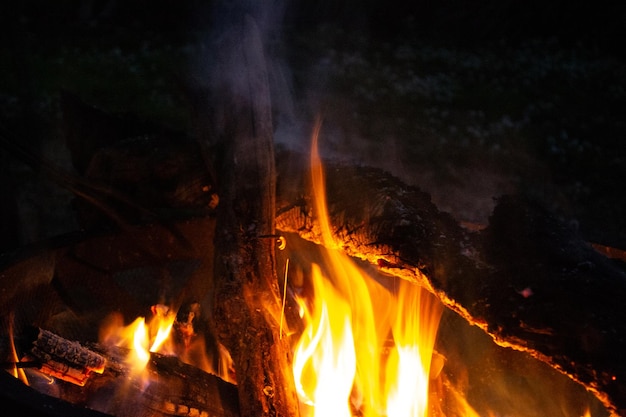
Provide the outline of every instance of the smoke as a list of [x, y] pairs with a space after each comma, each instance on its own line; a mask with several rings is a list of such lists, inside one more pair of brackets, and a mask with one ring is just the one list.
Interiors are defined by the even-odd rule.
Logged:
[[[429, 192], [440, 209], [449, 212], [460, 221], [485, 225], [494, 205], [494, 198], [515, 189], [514, 179], [482, 162], [481, 153], [486, 155], [491, 137], [512, 126], [499, 124], [485, 127], [479, 111], [471, 109], [466, 113], [447, 111], [447, 107], [453, 107], [458, 88], [456, 79], [445, 70], [434, 73], [423, 66], [431, 61], [456, 71], [455, 66], [474, 64], [481, 71], [479, 57], [467, 57], [456, 51], [421, 46], [413, 39], [390, 41], [368, 30], [367, 24], [351, 22], [348, 17], [308, 22], [302, 28], [301, 2], [276, 1], [266, 2], [240, 1], [235, 2], [219, 1], [212, 12], [208, 48], [201, 56], [206, 65], [199, 73], [211, 92], [209, 118], [203, 115], [207, 130], [214, 130], [224, 120], [219, 108], [221, 98], [217, 84], [228, 83], [234, 92], [246, 87], [238, 63], [225, 61], [218, 52], [228, 45], [227, 34], [241, 23], [243, 16], [251, 16], [258, 26], [264, 50], [270, 91], [275, 144], [306, 153], [310, 150], [310, 138], [315, 119], [321, 118], [320, 153], [324, 158], [351, 164], [373, 166], [388, 171], [405, 182]], [[476, 132], [485, 136], [474, 139]], [[218, 133], [210, 135], [215, 142]]]

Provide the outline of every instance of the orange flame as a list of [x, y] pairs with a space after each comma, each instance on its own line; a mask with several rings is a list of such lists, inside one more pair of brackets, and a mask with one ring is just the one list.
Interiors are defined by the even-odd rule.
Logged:
[[[351, 329], [351, 315], [350, 306], [332, 286], [324, 279], [318, 266], [314, 264], [312, 277], [314, 282], [314, 300], [323, 300], [323, 302], [314, 304], [310, 312], [306, 308], [304, 300], [300, 300], [301, 306], [305, 311], [305, 319], [309, 324], [303, 334], [295, 350], [294, 369], [297, 391], [301, 399], [306, 405], [314, 407], [314, 416], [350, 416], [348, 401], [356, 369], [356, 357], [353, 336]], [[326, 382], [333, 381], [332, 385]]]
[[427, 416], [428, 392], [430, 368], [438, 325], [442, 311], [442, 305], [434, 301], [434, 297], [417, 285], [401, 280], [397, 298], [397, 311], [392, 326], [395, 343], [395, 347], [390, 353], [386, 369], [387, 382], [385, 392], [387, 400], [387, 415], [396, 416]]
[[[318, 121], [313, 134], [311, 156], [311, 175], [315, 205], [323, 246], [328, 249], [325, 253], [329, 278], [322, 275], [320, 266], [312, 265], [313, 299], [308, 303], [303, 299], [297, 299], [303, 312], [306, 327], [295, 348], [294, 361], [294, 375], [298, 391], [305, 413], [314, 416], [351, 416], [357, 414], [364, 417], [387, 416], [426, 416], [427, 410], [429, 372], [434, 343], [442, 309], [426, 291], [414, 284], [402, 281], [395, 296], [363, 271], [354, 261], [340, 251], [332, 235], [326, 203], [323, 172], [317, 147], [317, 142], [321, 125]], [[395, 342], [384, 365], [382, 347], [390, 334]]]
[[148, 363], [150, 356], [147, 348], [148, 346], [148, 333], [144, 317], [139, 317], [121, 333], [126, 337], [130, 337], [132, 349], [130, 351], [127, 361], [132, 364], [134, 369], [138, 371], [142, 371]]
[[112, 345], [129, 349], [129, 351], [126, 361], [131, 367], [134, 372], [139, 373], [143, 372], [150, 358], [150, 352], [157, 352], [165, 350], [165, 343], [168, 339], [172, 327], [175, 319], [175, 315], [170, 309], [155, 309], [157, 313], [153, 316], [147, 325], [144, 317], [139, 317], [130, 324], [125, 326], [121, 317], [117, 315], [112, 315], [109, 319], [108, 324], [104, 325], [101, 330], [100, 339], [103, 344], [111, 346]]
[[149, 334], [145, 335], [150, 340], [150, 335], [154, 335], [151, 340], [149, 352], [157, 352], [165, 354], [171, 354], [174, 350], [171, 344], [170, 334], [176, 318], [176, 315], [173, 310], [162, 305], [152, 306], [153, 316], [149, 324]]
[[[14, 341], [13, 320], [13, 315], [11, 312], [10, 319], [9, 332], [10, 354], [12, 361], [17, 364], [19, 362], [19, 358], [16, 350]], [[20, 379], [25, 385], [29, 385], [29, 383], [24, 370], [14, 366], [10, 371], [12, 375], [16, 378]]]

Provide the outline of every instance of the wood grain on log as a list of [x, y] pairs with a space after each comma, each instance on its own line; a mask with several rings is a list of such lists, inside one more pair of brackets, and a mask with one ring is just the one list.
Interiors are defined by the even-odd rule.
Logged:
[[[623, 415], [626, 409], [626, 325], [623, 302], [626, 297], [626, 275], [622, 266], [598, 253], [567, 224], [548, 211], [521, 198], [505, 197], [500, 200], [485, 231], [473, 232], [464, 229], [449, 215], [438, 210], [428, 195], [377, 169], [326, 163], [326, 185], [331, 227], [337, 243], [347, 254], [366, 260], [387, 272], [425, 286], [438, 296], [447, 306], [486, 331], [499, 344], [526, 351], [563, 372], [589, 389], [616, 415]], [[277, 230], [294, 232], [312, 242], [321, 243], [319, 228], [312, 208], [306, 158], [289, 152], [278, 155], [278, 203]]]
[[224, 139], [225, 154], [220, 182], [220, 196], [215, 237], [216, 249], [214, 301], [215, 333], [230, 353], [234, 363], [239, 393], [241, 415], [245, 417], [276, 416], [298, 416], [298, 404], [291, 369], [290, 343], [279, 335], [279, 324], [281, 301], [277, 281], [274, 234], [275, 202], [275, 173], [273, 143], [273, 132], [268, 82], [260, 36], [253, 20], [247, 16], [240, 25], [236, 25], [223, 38], [221, 62], [226, 66], [218, 73], [220, 77], [216, 87], [222, 96], [225, 117], [220, 136]]

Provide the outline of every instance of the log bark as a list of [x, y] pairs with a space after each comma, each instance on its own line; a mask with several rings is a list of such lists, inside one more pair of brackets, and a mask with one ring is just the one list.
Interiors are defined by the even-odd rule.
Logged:
[[229, 351], [234, 362], [242, 416], [297, 416], [299, 412], [291, 368], [291, 350], [288, 340], [279, 334], [281, 303], [276, 270], [274, 227], [275, 207], [275, 173], [273, 143], [273, 132], [268, 82], [260, 36], [253, 20], [247, 16], [224, 35], [221, 49], [224, 53], [219, 60], [225, 67], [219, 70], [216, 88], [223, 99], [223, 123], [218, 130], [225, 141], [222, 173], [215, 239], [216, 247], [214, 302], [213, 306], [215, 333], [221, 342]]
[[[479, 233], [463, 229], [450, 215], [438, 210], [426, 193], [404, 184], [387, 173], [373, 168], [343, 165], [325, 161], [327, 200], [334, 237], [349, 255], [366, 260], [387, 272], [424, 286], [438, 296], [447, 306], [487, 332], [498, 344], [527, 352], [566, 374], [593, 392], [616, 416], [626, 413], [626, 325], [623, 302], [626, 296], [626, 275], [623, 265], [598, 253], [565, 222], [541, 207], [520, 197], [502, 197], [492, 215], [488, 227]], [[311, 242], [322, 243], [311, 199], [306, 158], [286, 151], [278, 154], [277, 230], [296, 233]]]

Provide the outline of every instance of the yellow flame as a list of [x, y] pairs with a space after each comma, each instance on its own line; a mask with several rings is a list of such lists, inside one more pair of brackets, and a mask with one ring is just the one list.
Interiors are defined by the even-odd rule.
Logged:
[[[157, 352], [165, 354], [171, 354], [174, 350], [170, 343], [168, 344], [165, 342], [171, 342], [170, 335], [176, 316], [173, 310], [162, 306], [155, 306], [153, 309], [154, 315], [150, 321], [149, 327], [151, 332], [145, 336], [151, 340], [149, 352]], [[152, 338], [151, 335], [155, 335]]]
[[351, 318], [350, 307], [322, 275], [318, 265], [313, 265], [312, 278], [314, 282], [314, 304], [310, 311], [306, 308], [304, 299], [299, 301], [305, 312], [305, 319], [308, 324], [295, 350], [294, 361], [294, 371], [297, 391], [302, 401], [307, 405], [314, 406], [313, 416], [350, 416], [349, 398], [356, 368], [356, 362], [353, 337], [350, 324]]
[[[182, 362], [196, 367], [206, 372], [214, 374], [229, 382], [236, 383], [233, 373], [232, 359], [227, 351], [221, 346], [207, 346], [204, 337], [195, 334], [191, 322], [195, 316], [191, 312], [187, 323], [176, 322], [176, 310], [160, 304], [151, 307], [152, 315], [147, 322], [143, 317], [138, 317], [131, 325], [126, 325], [120, 314], [111, 314], [101, 326], [99, 341], [106, 346], [118, 346], [129, 350], [126, 361], [134, 374], [145, 373], [145, 369], [150, 359], [150, 352], [154, 352], [177, 357]], [[178, 334], [173, 332], [175, 323]]]
[[170, 351], [166, 349], [166, 342], [170, 340], [169, 336], [175, 319], [175, 314], [169, 310], [164, 310], [160, 313], [155, 313], [147, 325], [144, 317], [138, 317], [130, 325], [124, 325], [121, 316], [117, 315], [111, 315], [106, 324], [102, 326], [100, 338], [101, 342], [106, 345], [112, 345], [128, 349], [129, 351], [126, 361], [131, 367], [133, 371], [139, 373], [144, 370], [150, 358], [150, 352], [159, 352], [166, 353]]
[[386, 369], [386, 381], [387, 415], [394, 416], [427, 416], [428, 392], [430, 369], [435, 340], [442, 310], [441, 304], [436, 301], [433, 296], [417, 285], [401, 280], [396, 303], [398, 311], [393, 322], [392, 328], [395, 345], [390, 354]]
[[[393, 303], [393, 295], [365, 273], [353, 260], [340, 251], [333, 237], [326, 203], [324, 174], [320, 160], [317, 143], [321, 125], [318, 121], [313, 134], [311, 154], [311, 176], [316, 213], [323, 243], [328, 277], [323, 276], [320, 267], [314, 264], [312, 270], [313, 299], [307, 304], [306, 300], [298, 299], [306, 326], [294, 353], [294, 375], [301, 402], [311, 406], [310, 412], [314, 416], [346, 416], [357, 415], [367, 417], [386, 416], [403, 417], [421, 417], [426, 415], [428, 394], [429, 369], [442, 307], [419, 286], [406, 282], [400, 284]], [[382, 362], [382, 347], [390, 334], [395, 342], [387, 358], [385, 368]]]
[[[14, 341], [13, 320], [13, 313], [11, 313], [10, 316], [9, 334], [10, 352], [10, 356], [13, 361], [17, 364], [19, 362], [19, 358], [17, 352]], [[25, 385], [29, 385], [29, 382], [23, 369], [14, 366], [12, 370], [10, 370], [11, 374], [16, 378], [20, 379]]]
[[132, 363], [134, 369], [140, 371], [144, 369], [148, 362], [150, 357], [148, 349], [148, 331], [143, 317], [139, 317], [131, 324], [127, 330], [132, 337], [132, 345], [133, 349], [130, 350], [130, 354], [126, 361]]

